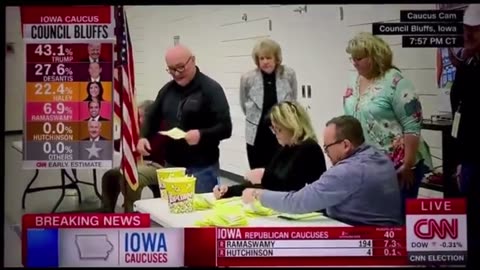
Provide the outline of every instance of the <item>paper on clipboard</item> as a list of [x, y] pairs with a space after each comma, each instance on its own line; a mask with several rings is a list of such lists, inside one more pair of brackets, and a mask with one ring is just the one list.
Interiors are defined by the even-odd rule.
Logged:
[[177, 140], [185, 138], [186, 134], [186, 132], [180, 129], [175, 127], [176, 128], [171, 129], [167, 131], [160, 131], [159, 133], [166, 136], [170, 137], [173, 139]]

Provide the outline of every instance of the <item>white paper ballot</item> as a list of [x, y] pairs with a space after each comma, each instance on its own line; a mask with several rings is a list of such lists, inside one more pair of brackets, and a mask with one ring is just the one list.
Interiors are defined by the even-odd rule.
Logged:
[[178, 128], [173, 128], [173, 129], [166, 131], [161, 131], [160, 134], [170, 137], [176, 140], [185, 138], [186, 134], [186, 132]]

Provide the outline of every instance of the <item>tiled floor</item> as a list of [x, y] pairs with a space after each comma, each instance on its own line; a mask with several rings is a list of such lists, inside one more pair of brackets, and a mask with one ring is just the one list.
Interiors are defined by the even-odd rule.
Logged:
[[[6, 258], [4, 267], [12, 267], [21, 266], [21, 259], [20, 224], [21, 218], [24, 213], [49, 213], [56, 203], [61, 194], [60, 190], [51, 190], [27, 195], [26, 207], [24, 211], [21, 206], [21, 199], [25, 188], [34, 174], [34, 170], [22, 170], [22, 156], [18, 151], [11, 147], [13, 141], [21, 140], [21, 136], [5, 136], [5, 187], [6, 191], [5, 202], [6, 207], [5, 212], [5, 243], [8, 243], [8, 247], [3, 250]], [[94, 209], [100, 205], [97, 197], [94, 192], [93, 187], [80, 184], [80, 188], [83, 202], [80, 206], [78, 203], [77, 196], [66, 196], [58, 211], [77, 211], [85, 209]], [[32, 187], [39, 187], [60, 184], [60, 175], [59, 171], [41, 171], [36, 182]], [[83, 181], [92, 182], [92, 172], [88, 170], [84, 170], [78, 172], [78, 178]], [[421, 190], [421, 197], [435, 197], [439, 195], [425, 190]], [[151, 190], [145, 189], [143, 193], [144, 198], [152, 197]], [[118, 212], [122, 211], [120, 207], [123, 201], [121, 195], [118, 202]], [[222, 179], [222, 182], [229, 185], [233, 183], [230, 179]], [[97, 176], [99, 180], [104, 171], [98, 171]], [[101, 191], [101, 185], [98, 183], [99, 190]]]

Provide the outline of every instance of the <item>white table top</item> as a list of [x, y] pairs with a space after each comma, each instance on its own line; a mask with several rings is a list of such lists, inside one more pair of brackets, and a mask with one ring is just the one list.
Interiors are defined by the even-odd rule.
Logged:
[[[149, 213], [152, 221], [164, 227], [178, 227], [182, 228], [187, 227], [197, 227], [194, 223], [202, 219], [207, 215], [213, 212], [213, 210], [196, 211], [192, 213], [180, 214], [176, 214], [170, 213], [167, 200], [157, 198], [159, 199], [148, 199], [136, 201], [134, 204], [135, 211], [142, 213]], [[320, 216], [316, 218], [312, 218], [307, 220], [297, 220], [295, 221], [279, 218], [275, 216], [270, 216], [266, 217], [262, 217], [248, 218], [248, 226], [251, 227], [314, 227], [352, 227], [349, 225], [324, 216]], [[213, 198], [213, 193], [201, 194], [209, 199]]]
[[16, 150], [21, 153], [23, 152], [23, 144], [21, 140], [20, 141], [16, 141], [12, 142], [12, 147]]

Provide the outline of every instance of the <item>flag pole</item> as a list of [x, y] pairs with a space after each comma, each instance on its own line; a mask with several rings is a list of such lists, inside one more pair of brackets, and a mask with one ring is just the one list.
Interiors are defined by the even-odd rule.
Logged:
[[127, 192], [128, 184], [126, 180], [125, 171], [125, 166], [123, 165], [125, 161], [125, 154], [123, 136], [123, 122], [124, 118], [123, 113], [124, 109], [123, 98], [123, 93], [125, 90], [123, 87], [123, 67], [124, 63], [122, 56], [122, 40], [124, 28], [123, 11], [123, 6], [115, 6], [116, 14], [117, 17], [116, 24], [117, 22], [116, 31], [117, 64], [116, 67], [118, 74], [118, 81], [122, 90], [119, 95], [120, 113], [120, 148], [122, 155], [121, 159], [120, 168], [122, 178], [121, 184], [124, 185], [124, 201], [123, 206], [125, 214], [127, 211]]

